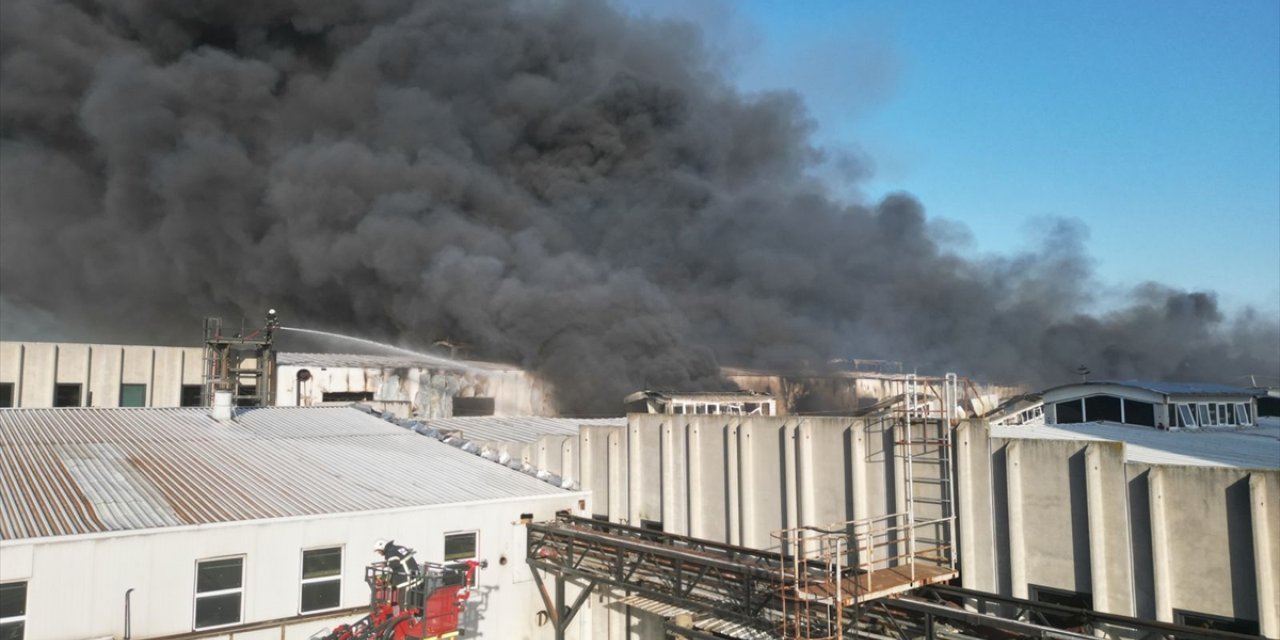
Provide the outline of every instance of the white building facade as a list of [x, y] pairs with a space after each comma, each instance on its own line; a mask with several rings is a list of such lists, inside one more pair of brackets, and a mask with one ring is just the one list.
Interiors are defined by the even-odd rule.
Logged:
[[525, 562], [524, 519], [549, 520], [557, 511], [590, 512], [588, 493], [567, 491], [349, 408], [239, 410], [233, 420], [217, 422], [200, 409], [98, 409], [0, 410], [0, 506], [0, 586], [8, 600], [22, 603], [0, 623], [22, 640], [67, 640], [89, 638], [225, 637], [302, 638], [365, 615], [370, 598], [363, 567], [376, 560], [374, 541], [388, 538], [415, 549], [421, 561], [487, 559], [462, 620], [468, 638], [546, 638], [536, 621], [542, 605]]
[[76, 407], [175, 407], [200, 405], [203, 349], [182, 347], [0, 341], [0, 407], [44, 408], [61, 406]]
[[[451, 361], [443, 358], [278, 352], [273, 404], [282, 407], [343, 406], [358, 402], [400, 417], [441, 418], [457, 415], [556, 416], [551, 386], [531, 373], [509, 365], [472, 361]], [[101, 407], [201, 407], [204, 349], [185, 347], [0, 341], [0, 408]]]

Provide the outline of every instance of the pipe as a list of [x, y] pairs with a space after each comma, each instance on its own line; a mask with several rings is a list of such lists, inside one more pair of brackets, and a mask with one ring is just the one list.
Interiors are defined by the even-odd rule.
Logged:
[[131, 595], [135, 588], [130, 588], [126, 591], [125, 598], [125, 610], [124, 629], [123, 640], [131, 640]]

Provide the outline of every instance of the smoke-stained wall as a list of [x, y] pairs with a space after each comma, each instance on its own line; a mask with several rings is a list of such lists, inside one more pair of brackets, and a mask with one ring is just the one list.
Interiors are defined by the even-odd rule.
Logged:
[[868, 203], [839, 201], [817, 177], [832, 160], [811, 138], [814, 125], [797, 97], [788, 93], [742, 94], [730, 86], [689, 25], [628, 17], [601, 0], [434, 2], [173, 2], [117, 0], [90, 3], [11, 0], [0, 8], [0, 315], [5, 333], [51, 331], [50, 316], [81, 340], [135, 342], [189, 335], [201, 315], [256, 314], [270, 306], [298, 322], [421, 346], [443, 337], [476, 346], [476, 357], [513, 362], [553, 381], [562, 411], [599, 414], [635, 388], [726, 388], [717, 364], [768, 368], [840, 357], [885, 358], [1038, 387], [1064, 380], [1083, 362], [1098, 376], [1220, 379], [1280, 369], [1280, 327], [1249, 313], [1225, 318], [1211, 294], [1144, 285], [1130, 293], [1131, 304], [1102, 315], [1086, 315], [1095, 288], [1082, 229], [1070, 221], [1045, 224], [1043, 245], [1006, 257], [968, 257], [952, 224], [936, 224], [907, 193]]

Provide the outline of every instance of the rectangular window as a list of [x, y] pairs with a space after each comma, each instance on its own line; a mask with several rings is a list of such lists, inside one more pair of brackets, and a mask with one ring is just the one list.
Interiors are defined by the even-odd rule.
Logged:
[[342, 547], [333, 547], [320, 549], [306, 550], [302, 551], [302, 571], [300, 613], [304, 613], [334, 609], [340, 607], [340, 594], [342, 567]]
[[77, 407], [81, 406], [81, 392], [82, 384], [55, 384], [54, 407]]
[[453, 400], [453, 417], [480, 416], [492, 416], [495, 412], [495, 399], [491, 397], [455, 397]]
[[1122, 403], [1119, 397], [1101, 395], [1099, 396], [1091, 396], [1085, 399], [1085, 414], [1084, 419], [1089, 422], [1099, 422], [1103, 421], [1122, 423], [1121, 409]]
[[1180, 426], [1188, 428], [1195, 428], [1197, 425], [1193, 405], [1185, 404], [1177, 404], [1178, 414], [1180, 421]]
[[477, 532], [472, 532], [446, 534], [444, 544], [444, 560], [449, 561], [472, 559], [477, 556]]
[[211, 560], [197, 561], [194, 629], [197, 630], [240, 623], [242, 611], [244, 557], [236, 557]]
[[[1045, 603], [1076, 610], [1091, 610], [1093, 606], [1092, 594], [1084, 592], [1077, 592], [1041, 586], [1032, 584], [1028, 585], [1030, 600], [1037, 602]], [[1059, 612], [1045, 610], [1040, 613], [1049, 621], [1051, 625], [1060, 628], [1069, 628], [1078, 627], [1084, 624], [1085, 618], [1082, 613], [1063, 611]]]
[[1214, 423], [1212, 415], [1211, 405], [1206, 403], [1197, 404], [1200, 426], [1212, 426]]
[[0, 383], [0, 408], [7, 408], [14, 407], [14, 383]]
[[1255, 635], [1259, 634], [1259, 623], [1254, 621], [1174, 609], [1175, 623], [1199, 629], [1228, 632], [1240, 634]]
[[0, 640], [23, 640], [25, 631], [27, 582], [11, 582], [0, 584]]
[[1249, 405], [1242, 403], [1237, 403], [1235, 406], [1235, 415], [1237, 424], [1242, 425], [1252, 425], [1252, 420], [1250, 414], [1250, 409]]
[[180, 407], [199, 407], [203, 405], [202, 398], [202, 385], [196, 384], [194, 385], [182, 385], [180, 392]]
[[146, 407], [146, 384], [121, 384], [119, 406], [122, 407]]
[[1083, 402], [1079, 400], [1060, 402], [1055, 404], [1055, 413], [1056, 417], [1055, 424], [1073, 424], [1083, 422]]
[[1225, 403], [1219, 403], [1217, 406], [1218, 424], [1223, 425], [1229, 425], [1233, 423], [1229, 405]]
[[1150, 403], [1124, 399], [1123, 401], [1124, 415], [1124, 421], [1126, 424], [1147, 426], [1152, 427], [1156, 426], [1155, 412], [1154, 405]]
[[372, 401], [375, 393], [367, 391], [359, 391], [355, 392], [322, 392], [322, 402], [351, 402]]

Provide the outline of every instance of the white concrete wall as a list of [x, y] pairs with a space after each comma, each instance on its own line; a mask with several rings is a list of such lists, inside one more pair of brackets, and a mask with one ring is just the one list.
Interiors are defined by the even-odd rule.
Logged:
[[[961, 481], [962, 576], [966, 586], [984, 588], [994, 583], [1002, 594], [1026, 597], [1032, 585], [1091, 594], [1096, 610], [1172, 622], [1175, 610], [1257, 621], [1265, 637], [1280, 637], [1280, 606], [1273, 594], [1280, 593], [1280, 543], [1274, 531], [1280, 517], [1280, 471], [1125, 463], [1123, 443], [1068, 440], [992, 439], [991, 473], [984, 473], [975, 454], [961, 463], [976, 484], [991, 479], [995, 524], [989, 535], [982, 529], [988, 521], [973, 508], [984, 500], [975, 487]], [[985, 578], [993, 559], [998, 571], [995, 581]], [[975, 530], [967, 543], [963, 538], [969, 529]]]
[[146, 406], [163, 407], [180, 407], [181, 386], [201, 384], [202, 352], [201, 348], [29, 342], [0, 342], [0, 383], [14, 383], [15, 407], [44, 408], [53, 406], [55, 384], [72, 383], [81, 385], [82, 406], [119, 407], [121, 384], [146, 384]]
[[[28, 580], [26, 640], [77, 640], [108, 636], [123, 637], [124, 595], [132, 587], [132, 635], [138, 639], [190, 632], [193, 626], [194, 577], [197, 559], [245, 555], [244, 622], [249, 623], [298, 615], [302, 549], [342, 545], [344, 549], [341, 606], [367, 606], [369, 594], [363, 579], [363, 566], [379, 558], [371, 552], [376, 538], [390, 538], [417, 550], [420, 560], [442, 560], [444, 534], [457, 531], [479, 531], [479, 555], [491, 564], [480, 572], [465, 619], [469, 638], [500, 640], [550, 637], [547, 627], [538, 628], [535, 615], [543, 607], [524, 559], [526, 533], [519, 521], [520, 513], [532, 513], [537, 520], [551, 519], [557, 510], [576, 509], [586, 493], [567, 492], [563, 495], [412, 509], [98, 535], [0, 542], [0, 581]], [[586, 611], [580, 627], [589, 629], [591, 613]], [[318, 622], [300, 638], [327, 626]]]
[[[1152, 467], [1126, 463], [1123, 443], [1070, 440], [993, 439], [983, 421], [962, 421], [953, 432], [961, 580], [964, 586], [1013, 596], [1028, 597], [1031, 585], [1091, 594], [1096, 610], [1151, 619], [1171, 619], [1173, 609], [1260, 621], [1264, 635], [1280, 638], [1280, 605], [1275, 604], [1280, 584], [1280, 471], [1170, 466]], [[619, 523], [661, 519], [666, 531], [762, 548], [775, 546], [770, 533], [785, 526], [820, 525], [901, 511], [903, 466], [894, 453], [894, 433], [887, 423], [862, 418], [806, 417], [673, 416], [632, 414], [626, 427], [583, 426], [576, 447], [583, 488], [594, 493], [595, 512]], [[1158, 501], [1147, 487], [1150, 477], [1157, 477]], [[620, 634], [616, 619], [609, 628]]]

